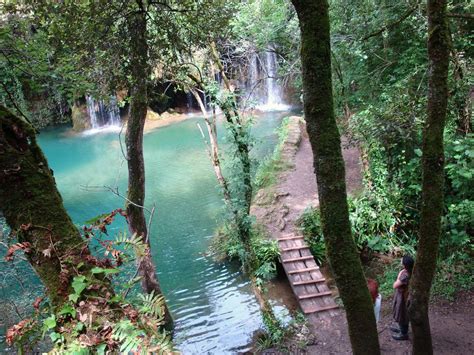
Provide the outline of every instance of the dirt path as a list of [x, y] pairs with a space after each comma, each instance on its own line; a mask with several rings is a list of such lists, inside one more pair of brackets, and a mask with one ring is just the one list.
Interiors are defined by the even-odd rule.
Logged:
[[[438, 355], [465, 354], [474, 354], [474, 340], [473, 336], [474, 330], [474, 296], [472, 291], [459, 294], [455, 302], [440, 301], [433, 303], [430, 307], [430, 321], [432, 333], [434, 353]], [[311, 321], [310, 328], [314, 336], [314, 342], [306, 348], [306, 354], [352, 354], [347, 329], [346, 314], [342, 313], [329, 319]], [[380, 345], [382, 354], [411, 354], [412, 341], [396, 341], [392, 339], [389, 327], [392, 323], [391, 310], [392, 299], [385, 299], [383, 303], [381, 320], [378, 325]], [[411, 328], [409, 334], [411, 340]]]
[[[282, 159], [289, 163], [290, 168], [278, 176], [276, 185], [259, 191], [256, 197], [252, 212], [262, 224], [266, 226], [272, 238], [277, 238], [283, 234], [295, 231], [295, 222], [307, 206], [314, 206], [318, 204], [316, 180], [314, 175], [312, 150], [303, 124], [298, 124], [299, 118], [295, 117], [292, 121], [287, 144], [285, 144], [282, 153]], [[445, 301], [436, 303], [431, 306], [430, 315], [435, 354], [474, 354], [474, 312], [474, 297], [472, 292], [460, 294], [454, 304]], [[321, 318], [312, 315], [308, 318], [310, 330], [312, 334], [312, 344], [308, 344], [306, 351], [296, 350], [293, 354], [350, 354], [351, 350], [344, 311], [342, 309], [336, 316]], [[378, 325], [382, 354], [411, 354], [411, 341], [396, 341], [391, 338], [391, 299], [384, 299], [382, 305], [381, 320]], [[361, 166], [358, 149], [347, 146], [343, 151], [346, 168], [346, 181], [349, 194], [357, 192], [361, 187]], [[288, 282], [281, 280], [270, 287], [270, 293], [276, 294], [280, 300], [287, 304], [290, 310], [294, 310], [297, 304]], [[278, 354], [276, 350], [269, 350], [267, 354]]]
[[[266, 226], [272, 238], [277, 238], [283, 234], [292, 233], [295, 229], [295, 222], [305, 209], [318, 204], [317, 186], [313, 166], [313, 158], [311, 146], [303, 123], [299, 117], [293, 115], [289, 127], [289, 135], [282, 151], [282, 159], [289, 164], [290, 168], [279, 175], [277, 185], [261, 190], [257, 195], [251, 213], [256, 216], [258, 221]], [[346, 182], [349, 193], [355, 193], [361, 186], [361, 168], [358, 149], [354, 147], [348, 147], [342, 151], [346, 165]]]

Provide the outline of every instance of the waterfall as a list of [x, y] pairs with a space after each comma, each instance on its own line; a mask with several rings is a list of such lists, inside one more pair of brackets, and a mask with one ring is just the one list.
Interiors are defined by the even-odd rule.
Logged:
[[107, 104], [102, 100], [98, 100], [89, 95], [86, 95], [86, 99], [87, 109], [90, 119], [91, 125], [91, 131], [95, 132], [99, 130], [103, 130], [105, 128], [115, 128], [120, 127], [121, 120], [120, 117], [120, 112], [117, 104], [117, 100], [115, 95], [111, 96], [109, 101]]
[[278, 72], [278, 63], [276, 54], [274, 49], [270, 48], [262, 54], [254, 53], [250, 59], [247, 71], [247, 82], [245, 86], [250, 100], [254, 102], [258, 110], [264, 111], [287, 110], [289, 106], [284, 103], [282, 90], [277, 80]]

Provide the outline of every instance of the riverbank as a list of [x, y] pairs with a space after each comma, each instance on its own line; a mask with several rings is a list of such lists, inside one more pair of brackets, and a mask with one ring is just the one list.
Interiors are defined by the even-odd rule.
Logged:
[[[281, 168], [273, 171], [274, 176], [265, 178], [270, 182], [262, 187], [255, 196], [251, 210], [251, 214], [255, 216], [258, 222], [266, 227], [271, 237], [277, 240], [283, 233], [288, 234], [295, 232], [296, 222], [306, 208], [318, 206], [318, 198], [316, 180], [314, 173], [312, 149], [307, 135], [304, 120], [298, 116], [291, 116], [288, 123], [287, 136], [280, 149], [279, 156], [273, 164]], [[361, 165], [358, 148], [349, 145], [343, 139], [343, 155], [346, 167], [346, 183], [349, 194], [356, 194], [362, 187]]]
[[161, 115], [149, 109], [147, 113], [144, 129], [145, 134], [150, 132], [158, 128], [164, 127], [169, 125], [189, 119], [198, 116], [201, 112], [191, 113], [193, 112], [187, 113], [182, 113], [174, 111], [170, 112], [163, 112]]

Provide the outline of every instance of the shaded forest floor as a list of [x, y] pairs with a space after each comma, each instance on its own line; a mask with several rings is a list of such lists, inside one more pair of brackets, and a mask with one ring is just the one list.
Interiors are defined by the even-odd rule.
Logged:
[[[260, 190], [256, 197], [252, 212], [260, 223], [264, 224], [272, 237], [277, 238], [283, 233], [295, 232], [295, 223], [306, 207], [318, 205], [316, 181], [313, 170], [313, 158], [310, 144], [304, 126], [297, 127], [293, 124], [289, 132], [287, 142], [283, 147], [281, 159], [287, 161], [287, 169], [278, 175], [276, 184]], [[439, 300], [433, 303], [430, 310], [430, 318], [435, 354], [474, 354], [474, 342], [472, 336], [474, 332], [474, 293], [470, 291], [458, 294], [454, 302]], [[290, 354], [350, 354], [351, 350], [344, 311], [340, 310], [336, 315], [322, 318], [316, 315], [308, 316], [308, 327], [311, 333], [307, 347], [303, 350], [290, 346]], [[378, 325], [381, 349], [383, 354], [411, 354], [411, 341], [394, 341], [389, 328], [392, 323], [391, 309], [392, 303], [391, 297], [383, 300], [381, 319]], [[345, 147], [343, 153], [346, 166], [346, 182], [349, 193], [356, 193], [362, 187], [361, 166], [358, 149], [354, 147]], [[285, 276], [269, 286], [269, 297], [287, 305], [290, 311], [298, 311], [298, 303]], [[281, 353], [274, 349], [268, 349], [264, 354], [276, 354]], [[330, 274], [326, 272], [326, 278], [330, 280]]]

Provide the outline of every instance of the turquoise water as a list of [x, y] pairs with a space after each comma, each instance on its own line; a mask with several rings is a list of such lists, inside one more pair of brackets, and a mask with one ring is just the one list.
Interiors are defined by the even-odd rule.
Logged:
[[[249, 287], [249, 281], [233, 266], [217, 263], [205, 255], [212, 235], [222, 216], [223, 206], [212, 167], [206, 152], [204, 143], [196, 125], [201, 119], [194, 118], [158, 129], [145, 135], [144, 148], [146, 171], [147, 207], [157, 204], [150, 234], [153, 254], [159, 273], [159, 280], [176, 323], [175, 340], [179, 349], [186, 354], [219, 354], [241, 352], [248, 350], [254, 332], [261, 327], [261, 318], [258, 305]], [[101, 133], [94, 135], [66, 136], [63, 129], [43, 132], [38, 138], [53, 171], [65, 205], [75, 223], [82, 224], [93, 217], [124, 205], [124, 200], [100, 187], [105, 186], [118, 187], [122, 194], [126, 194], [127, 170], [123, 158], [117, 133]], [[260, 116], [256, 121], [253, 131], [257, 139], [255, 150], [258, 159], [272, 152], [277, 139], [274, 131], [281, 121], [284, 113], [271, 113]], [[118, 232], [126, 227], [119, 223], [114, 229]], [[223, 131], [221, 126], [219, 131], [222, 136]]]

